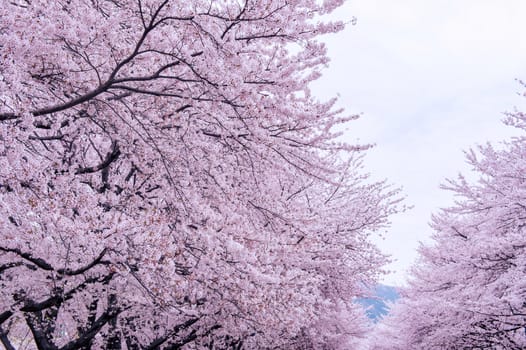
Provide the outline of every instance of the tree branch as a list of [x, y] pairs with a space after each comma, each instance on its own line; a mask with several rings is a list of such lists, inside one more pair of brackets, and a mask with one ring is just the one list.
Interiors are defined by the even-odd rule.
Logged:
[[4, 331], [4, 330], [1, 326], [0, 328], [0, 342], [2, 343], [6, 350], [16, 350], [8, 338], [8, 332]]
[[58, 293], [40, 302], [36, 302], [32, 300], [26, 299], [23, 307], [20, 308], [20, 311], [32, 313], [42, 311], [50, 307], [55, 306], [60, 306], [63, 302], [68, 300], [72, 298], [75, 294], [82, 290], [90, 284], [96, 283], [100, 283], [105, 284], [110, 281], [113, 277], [115, 273], [111, 273], [103, 277], [94, 277], [86, 279], [82, 283], [63, 294]]
[[81, 274], [87, 271], [93, 267], [98, 264], [109, 264], [109, 262], [102, 261], [103, 258], [107, 252], [106, 248], [102, 250], [102, 251], [96, 259], [95, 259], [89, 264], [81, 268], [75, 270], [67, 269], [61, 269], [57, 270], [58, 273], [63, 275], [72, 276]]
[[92, 326], [81, 335], [77, 339], [72, 341], [60, 348], [60, 350], [75, 350], [80, 348], [85, 345], [87, 345], [108, 322], [118, 317], [118, 316], [123, 310], [117, 308], [113, 310], [110, 309], [106, 311], [94, 322]]
[[108, 152], [105, 159], [104, 158], [103, 162], [93, 167], [89, 167], [79, 168], [76, 170], [75, 174], [82, 174], [93, 173], [97, 172], [106, 168], [120, 156], [120, 150], [116, 141], [112, 141], [112, 148], [111, 152]]
[[0, 325], [7, 320], [13, 315], [13, 312], [9, 310], [0, 314]]
[[196, 323], [199, 319], [200, 318], [192, 318], [183, 323], [178, 325], [168, 334], [162, 337], [157, 339], [148, 345], [149, 346], [144, 349], [147, 350], [151, 350], [158, 349], [160, 345], [164, 344], [166, 342], [172, 337], [178, 334], [180, 331], [189, 327]]
[[36, 258], [31, 255], [32, 254], [22, 252], [21, 250], [14, 248], [7, 248], [0, 246], [0, 251], [9, 252], [14, 253], [28, 261], [29, 261], [38, 267], [44, 270], [48, 271], [52, 271], [54, 270], [52, 266], [44, 260], [40, 258]]

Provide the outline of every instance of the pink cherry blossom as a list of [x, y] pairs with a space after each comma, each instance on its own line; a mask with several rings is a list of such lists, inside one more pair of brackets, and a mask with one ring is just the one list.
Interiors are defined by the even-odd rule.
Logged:
[[400, 209], [397, 191], [371, 181], [361, 169], [362, 151], [369, 147], [342, 144], [334, 127], [355, 118], [334, 109], [335, 100], [318, 101], [308, 89], [329, 61], [324, 46], [318, 39], [321, 34], [339, 31], [343, 24], [323, 22], [323, 17], [343, 3], [339, 0], [250, 1], [210, 0], [181, 1], [165, 0], [75, 0], [69, 1], [13, 0], [0, 7], [0, 323], [0, 340], [7, 349], [26, 343], [39, 349], [111, 349], [344, 348], [355, 343], [365, 331], [363, 314], [352, 302], [379, 274], [386, 258], [368, 241], [371, 233], [386, 226], [389, 216]]
[[[497, 147], [490, 144], [483, 145], [466, 153], [467, 160], [479, 178], [472, 181], [460, 175], [457, 180], [447, 182], [443, 187], [455, 194], [456, 200], [453, 206], [443, 209], [433, 217], [432, 222], [434, 244], [420, 247], [420, 260], [414, 268], [412, 278], [399, 303], [394, 307], [390, 316], [373, 332], [368, 349], [526, 349], [526, 343], [526, 236], [524, 230], [526, 226], [526, 188], [525, 184], [526, 162], [526, 138], [521, 136]], [[507, 115], [506, 123], [525, 130], [526, 117], [521, 111]]]

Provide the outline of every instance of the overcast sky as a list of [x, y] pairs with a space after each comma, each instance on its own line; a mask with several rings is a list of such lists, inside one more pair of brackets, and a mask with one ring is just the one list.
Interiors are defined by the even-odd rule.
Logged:
[[387, 178], [390, 182], [403, 187], [409, 205], [415, 206], [412, 210], [394, 217], [384, 240], [378, 240], [382, 250], [392, 255], [396, 261], [388, 267], [395, 272], [384, 280], [388, 284], [404, 284], [407, 269], [417, 256], [416, 251], [419, 241], [428, 242], [431, 229], [428, 225], [431, 213], [452, 203], [452, 195], [438, 188], [445, 178], [454, 178], [460, 172], [469, 173], [462, 151], [487, 141], [496, 142], [518, 135], [517, 131], [502, 124], [503, 112], [518, 108], [526, 111], [526, 99], [520, 95], [523, 91], [516, 79], [526, 79], [526, 0], [349, 0], [335, 16], [350, 21], [354, 15], [357, 19], [356, 25], [349, 25], [345, 31], [326, 38], [332, 61], [324, 76], [313, 88], [322, 99], [340, 94], [340, 104], [347, 112], [363, 114], [362, 118], [350, 124], [345, 138], [350, 142], [375, 143], [376, 147], [367, 153], [365, 165], [376, 179]]

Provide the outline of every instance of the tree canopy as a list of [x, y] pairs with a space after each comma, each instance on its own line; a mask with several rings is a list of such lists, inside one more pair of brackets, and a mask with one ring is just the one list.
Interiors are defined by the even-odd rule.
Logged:
[[386, 259], [369, 241], [369, 234], [386, 226], [389, 215], [398, 210], [397, 191], [369, 180], [359, 164], [365, 147], [340, 143], [335, 127], [356, 118], [334, 108], [335, 100], [317, 101], [308, 88], [329, 60], [319, 35], [342, 30], [343, 24], [321, 20], [343, 2], [338, 0], [251, 1], [215, 0], [176, 1], [164, 0], [74, 0], [68, 1], [14, 0], [0, 7], [0, 340], [7, 350], [28, 342], [42, 349], [93, 349], [264, 348], [343, 348], [351, 346], [364, 332], [363, 314], [352, 302], [365, 285], [375, 279]]
[[[526, 136], [519, 136], [497, 148], [488, 143], [466, 153], [467, 159], [478, 178], [471, 180], [460, 175], [456, 181], [449, 181], [442, 187], [453, 192], [456, 199], [454, 205], [443, 209], [433, 217], [432, 223], [434, 244], [420, 247], [420, 260], [414, 267], [412, 278], [399, 303], [373, 338], [370, 349], [526, 349], [526, 281], [525, 277], [526, 255], [526, 177]], [[505, 122], [522, 130], [526, 130], [526, 115], [520, 112], [508, 114]]]

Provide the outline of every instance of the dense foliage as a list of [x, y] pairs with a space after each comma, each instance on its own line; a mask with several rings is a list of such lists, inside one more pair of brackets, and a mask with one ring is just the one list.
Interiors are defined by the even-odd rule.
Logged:
[[319, 22], [321, 18], [342, 4], [339, 0], [250, 1], [218, 0], [73, 0], [69, 1], [17, 0], [2, 3], [0, 12], [0, 340], [7, 349], [30, 343], [41, 349], [128, 349], [227, 348], [349, 348], [363, 332], [363, 312], [351, 302], [367, 283], [374, 280], [385, 259], [368, 240], [369, 233], [384, 227], [397, 202], [383, 183], [371, 183], [359, 169], [363, 148], [340, 143], [332, 127], [353, 119], [334, 109], [335, 101], [321, 102], [312, 97], [308, 87], [328, 61], [324, 46], [316, 40], [319, 35], [340, 30], [343, 24]]

